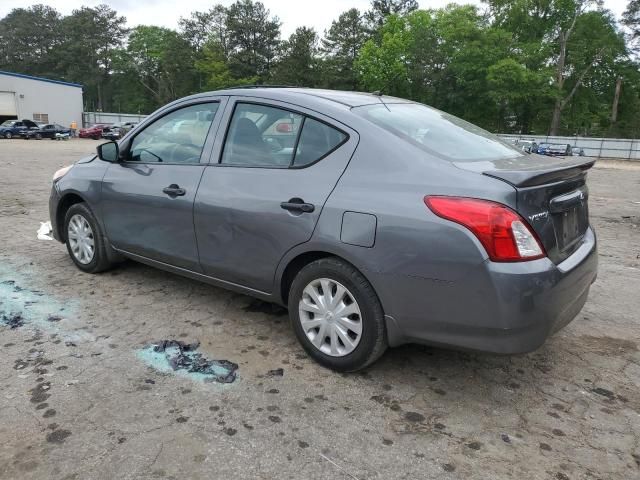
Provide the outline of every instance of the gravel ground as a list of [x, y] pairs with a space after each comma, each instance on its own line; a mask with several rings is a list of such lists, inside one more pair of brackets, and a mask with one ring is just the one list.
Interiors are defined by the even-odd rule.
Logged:
[[[307, 358], [295, 340], [284, 312], [270, 305], [131, 262], [103, 275], [85, 275], [74, 267], [62, 244], [35, 239], [39, 222], [48, 220], [47, 202], [52, 172], [96, 147], [92, 140], [46, 141], [0, 140], [0, 309], [0, 313], [19, 313], [13, 328], [0, 325], [0, 479], [229, 479], [233, 478], [358, 479], [628, 479], [640, 477], [640, 207], [640, 164], [600, 162], [589, 175], [592, 220], [600, 240], [600, 274], [582, 314], [538, 351], [527, 355], [503, 357], [410, 346], [390, 350], [379, 362], [360, 374], [340, 375], [321, 368]], [[239, 364], [238, 379], [232, 384], [207, 383], [155, 369], [139, 356], [139, 349], [160, 338], [202, 343], [199, 351], [209, 359], [226, 359]]]

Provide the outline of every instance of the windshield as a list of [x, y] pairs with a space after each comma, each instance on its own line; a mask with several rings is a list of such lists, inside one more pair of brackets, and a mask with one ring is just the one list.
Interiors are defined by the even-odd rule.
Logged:
[[453, 116], [421, 104], [382, 104], [378, 104], [354, 108], [353, 111], [388, 131], [430, 153], [448, 160], [458, 162], [468, 162], [514, 158], [522, 155], [521, 151], [503, 142], [492, 134], [472, 124]]
[[17, 122], [14, 120], [5, 120], [0, 126], [3, 127], [8, 127], [12, 126]]

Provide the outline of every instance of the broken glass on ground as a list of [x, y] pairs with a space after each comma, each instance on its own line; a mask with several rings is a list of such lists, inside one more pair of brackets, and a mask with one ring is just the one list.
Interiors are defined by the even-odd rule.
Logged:
[[28, 288], [25, 282], [5, 278], [11, 276], [15, 278], [17, 272], [8, 270], [5, 265], [0, 265], [0, 327], [7, 327], [14, 330], [19, 327], [28, 326], [50, 330], [59, 331], [52, 325], [63, 320], [68, 312], [72, 311], [75, 307], [68, 302], [64, 305], [40, 291]]
[[138, 356], [155, 369], [164, 372], [175, 372], [208, 383], [233, 383], [237, 377], [238, 365], [227, 360], [209, 360], [197, 351], [199, 343], [188, 344], [177, 340], [165, 340], [151, 343], [138, 352]]
[[11, 329], [15, 329], [24, 325], [24, 319], [21, 314], [15, 313], [8, 313], [10, 314], [0, 313], [0, 323], [1, 323], [7, 326]]

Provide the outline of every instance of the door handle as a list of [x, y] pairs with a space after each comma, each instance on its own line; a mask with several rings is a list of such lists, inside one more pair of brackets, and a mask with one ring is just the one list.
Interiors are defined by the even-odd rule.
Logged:
[[183, 196], [186, 194], [186, 190], [182, 188], [181, 188], [176, 184], [171, 184], [170, 186], [166, 187], [163, 189], [163, 193], [164, 193], [171, 197]]
[[280, 205], [282, 209], [292, 212], [308, 213], [312, 213], [315, 209], [314, 205], [309, 203], [305, 203], [303, 199], [297, 198], [293, 198], [286, 202], [282, 202]]

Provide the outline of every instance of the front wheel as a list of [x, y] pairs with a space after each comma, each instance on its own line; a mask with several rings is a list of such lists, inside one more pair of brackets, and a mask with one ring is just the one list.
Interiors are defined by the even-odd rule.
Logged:
[[106, 250], [105, 240], [100, 232], [100, 228], [94, 216], [91, 211], [85, 203], [79, 203], [71, 206], [65, 216], [64, 226], [65, 230], [67, 250], [71, 258], [77, 267], [81, 270], [88, 273], [98, 273], [111, 267], [112, 263], [108, 258]]
[[325, 258], [313, 262], [303, 268], [294, 279], [289, 295], [288, 303], [291, 322], [298, 339], [308, 354], [323, 366], [338, 371], [345, 372], [356, 371], [369, 365], [379, 358], [387, 348], [386, 334], [383, 310], [378, 298], [371, 285], [358, 270], [349, 264], [336, 258]]
[[12, 133], [10, 132], [6, 132], [5, 134], [5, 138], [7, 139], [11, 139], [12, 137]]

